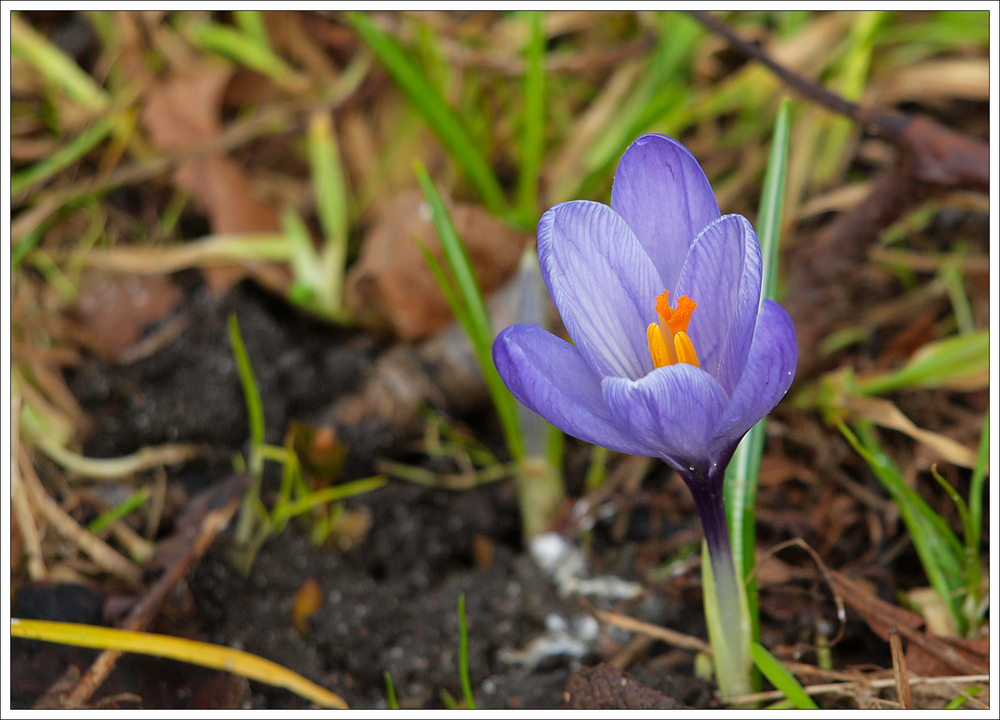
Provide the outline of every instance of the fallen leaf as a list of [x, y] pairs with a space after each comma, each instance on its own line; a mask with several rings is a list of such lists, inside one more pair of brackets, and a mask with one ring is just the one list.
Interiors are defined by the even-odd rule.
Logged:
[[[442, 256], [436, 232], [421, 194], [413, 190], [401, 195], [391, 202], [364, 241], [361, 257], [347, 276], [346, 303], [349, 310], [359, 322], [389, 327], [404, 340], [415, 340], [433, 335], [451, 321], [452, 315], [446, 300], [429, 269], [415, 238], [426, 245], [440, 260]], [[457, 234], [465, 245], [482, 291], [487, 294], [513, 274], [518, 265], [522, 249], [529, 238], [527, 234], [508, 228], [478, 205], [455, 203], [450, 210]]]
[[[186, 152], [203, 146], [222, 133], [221, 108], [224, 94], [232, 76], [232, 70], [212, 64], [199, 67], [197, 71], [178, 73], [149, 89], [142, 113], [142, 122], [155, 148], [178, 152]], [[207, 153], [184, 160], [173, 173], [174, 182], [189, 192], [208, 215], [212, 232], [217, 235], [278, 231], [280, 226], [276, 208], [256, 195], [246, 172], [235, 160], [218, 153]], [[202, 269], [209, 288], [217, 294], [221, 294], [247, 274], [241, 266], [222, 266]]]
[[909, 670], [920, 675], [982, 674], [989, 672], [989, 651], [988, 642], [947, 637], [922, 632], [918, 629], [925, 624], [923, 618], [918, 614], [883, 601], [854, 581], [831, 569], [827, 576], [833, 588], [852, 609], [856, 611], [879, 637], [888, 642], [891, 629], [895, 627], [907, 641], [906, 659]]
[[120, 360], [128, 348], [138, 341], [148, 326], [168, 316], [179, 304], [183, 298], [183, 292], [167, 277], [152, 275], [118, 275], [95, 270], [85, 270], [81, 276], [78, 295], [73, 310], [91, 343], [91, 349], [113, 360]]
[[[919, 645], [910, 643], [907, 649], [906, 658], [908, 669], [915, 674], [927, 677], [937, 677], [950, 675], [956, 671], [954, 663], [941, 658], [940, 653], [930, 651]], [[950, 650], [974, 666], [981, 666], [984, 672], [988, 671], [990, 663], [990, 644], [989, 637], [971, 639], [955, 637], [933, 636]]]

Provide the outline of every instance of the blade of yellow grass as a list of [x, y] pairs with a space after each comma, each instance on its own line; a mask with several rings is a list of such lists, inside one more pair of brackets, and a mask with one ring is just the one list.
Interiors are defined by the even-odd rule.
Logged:
[[89, 648], [116, 649], [123, 651], [168, 658], [228, 672], [250, 679], [287, 689], [323, 707], [349, 709], [342, 698], [281, 665], [252, 654], [226, 647], [176, 637], [72, 623], [11, 618], [11, 636]]

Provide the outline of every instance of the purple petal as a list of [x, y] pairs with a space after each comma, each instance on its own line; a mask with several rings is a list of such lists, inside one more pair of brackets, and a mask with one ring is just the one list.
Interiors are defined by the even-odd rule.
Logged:
[[650, 450], [621, 432], [613, 422], [603, 400], [599, 377], [576, 348], [537, 326], [520, 324], [506, 328], [499, 334], [493, 346], [494, 362], [501, 377], [514, 396], [523, 404], [568, 434], [590, 443], [628, 454], [650, 455]]
[[712, 435], [712, 456], [726, 463], [739, 440], [781, 400], [794, 380], [798, 350], [794, 326], [788, 314], [780, 305], [766, 298], [761, 306], [752, 343], [743, 374]]
[[557, 205], [543, 215], [538, 225], [538, 253], [541, 270], [550, 294], [570, 335], [581, 352], [598, 375], [634, 378], [642, 377], [654, 368], [648, 349], [646, 328], [656, 318], [655, 298], [662, 291], [660, 278], [652, 262], [624, 220], [605, 205], [587, 201], [573, 201]]
[[[722, 382], [728, 396], [742, 371], [756, 319], [761, 283], [761, 257], [759, 245], [752, 227], [746, 219], [738, 215], [726, 215], [705, 228], [692, 246], [683, 266], [677, 285], [670, 298], [672, 305], [682, 296], [688, 296], [697, 304], [690, 321], [688, 332], [699, 359], [700, 367]], [[726, 360], [724, 369], [720, 364], [724, 356]]]
[[743, 270], [736, 302], [735, 312], [720, 354], [717, 378], [728, 396], [732, 394], [743, 372], [750, 349], [758, 314], [761, 296], [762, 282], [762, 257], [759, 242], [752, 226], [745, 218], [741, 218], [744, 225], [744, 238]]
[[639, 137], [626, 150], [617, 167], [612, 190], [611, 207], [624, 218], [650, 256], [663, 281], [663, 288], [673, 288], [692, 243], [700, 231], [720, 216], [718, 205], [708, 180], [696, 159], [682, 144], [664, 135], [650, 134]]
[[705, 466], [708, 461], [708, 442], [726, 403], [726, 396], [716, 381], [705, 372], [691, 365], [679, 364], [657, 369], [638, 381], [609, 377], [602, 381], [604, 400], [613, 421], [624, 433], [652, 449], [652, 454], [669, 462], [684, 473], [692, 466]]

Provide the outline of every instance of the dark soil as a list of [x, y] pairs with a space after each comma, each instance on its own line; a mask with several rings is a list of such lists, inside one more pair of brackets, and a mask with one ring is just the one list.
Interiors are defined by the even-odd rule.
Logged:
[[[384, 672], [392, 675], [401, 708], [444, 708], [447, 694], [460, 700], [458, 598], [464, 594], [469, 635], [469, 668], [477, 703], [481, 708], [558, 708], [571, 671], [609, 658], [629, 637], [606, 629], [591, 651], [573, 656], [554, 654], [526, 664], [504, 660], [542, 635], [554, 615], [570, 625], [586, 611], [572, 598], [561, 598], [523, 547], [514, 486], [509, 480], [464, 491], [434, 489], [394, 480], [382, 488], [349, 501], [348, 508], [368, 513], [370, 529], [358, 545], [346, 551], [309, 543], [307, 529], [294, 523], [282, 534], [264, 544], [248, 577], [237, 572], [230, 561], [231, 533], [221, 535], [188, 578], [188, 592], [164, 612], [176, 620], [169, 631], [243, 649], [290, 668], [341, 695], [352, 708], [388, 708]], [[246, 283], [218, 300], [194, 284], [182, 311], [189, 321], [182, 335], [148, 359], [117, 366], [88, 357], [71, 378], [71, 387], [96, 422], [84, 452], [111, 457], [163, 442], [195, 442], [209, 448], [204, 458], [188, 464], [173, 476], [174, 496], [186, 497], [228, 476], [248, 434], [244, 403], [226, 331], [226, 317], [235, 311], [261, 391], [270, 442], [282, 443], [281, 431], [291, 421], [318, 422], [340, 396], [357, 391], [380, 349], [368, 339], [308, 320]], [[142, 697], [142, 707], [208, 707], [235, 701], [243, 707], [303, 708], [309, 703], [288, 691], [250, 682], [248, 693], [207, 671], [157, 673], [155, 660], [123, 660], [94, 699], [130, 692]], [[15, 706], [28, 707], [70, 664], [86, 669], [96, 652], [14, 641], [15, 659], [31, 678], [15, 692]], [[639, 617], [705, 636], [697, 582], [684, 582], [691, 590], [675, 592], [677, 603], [652, 595], [641, 602]], [[370, 474], [378, 456], [406, 451], [407, 442], [392, 443], [372, 428], [339, 428], [351, 451], [341, 480], [348, 481]], [[711, 685], [692, 679], [689, 657], [673, 673], [630, 668], [645, 684], [686, 705], [704, 706], [711, 702]], [[81, 604], [92, 608], [88, 622], [104, 622], [110, 599], [81, 587], [36, 587], [42, 598], [57, 592], [72, 598], [34, 615], [71, 620]], [[624, 531], [634, 541], [607, 553], [596, 572], [617, 572], [634, 581], [635, 537], [649, 539], [649, 509], [640, 501]], [[318, 583], [324, 600], [302, 635], [294, 626], [292, 605], [297, 591], [308, 578]], [[662, 532], [683, 528], [696, 539], [697, 520], [692, 515], [681, 525], [656, 523]], [[608, 519], [599, 522], [592, 537], [604, 547], [611, 536]], [[37, 596], [21, 592], [30, 607], [42, 608]], [[652, 656], [667, 649], [655, 644]]]

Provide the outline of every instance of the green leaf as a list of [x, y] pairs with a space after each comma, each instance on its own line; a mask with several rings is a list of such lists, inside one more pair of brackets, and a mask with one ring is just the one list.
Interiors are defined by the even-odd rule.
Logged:
[[819, 710], [818, 706], [806, 692], [802, 686], [792, 674], [760, 643], [754, 641], [751, 645], [751, 655], [756, 666], [773, 685], [780, 691], [799, 709], [808, 709]]
[[990, 334], [987, 329], [970, 334], [958, 335], [924, 345], [901, 369], [859, 382], [859, 390], [866, 395], [882, 394], [902, 388], [928, 388], [933, 387], [957, 389], [966, 389], [989, 386], [989, 352]]
[[247, 408], [251, 442], [256, 448], [262, 448], [264, 444], [264, 418], [261, 397], [255, 378], [250, 360], [240, 333], [237, 317], [235, 313], [230, 313], [228, 320], [229, 335], [234, 354]]
[[[766, 417], [753, 427], [740, 443], [727, 469], [724, 485], [725, 503], [730, 532], [734, 562], [742, 577], [751, 576], [755, 561], [755, 510], [759, 472], [765, 437]], [[777, 116], [771, 147], [771, 153], [762, 191], [757, 226], [758, 238], [761, 244], [763, 264], [762, 297], [775, 298], [780, 260], [780, 237], [787, 172], [790, 130], [790, 103], [786, 98], [782, 103]], [[759, 640], [759, 616], [756, 579], [751, 579], [746, 588], [752, 639]]]
[[126, 516], [141, 506], [148, 498], [150, 494], [149, 489], [144, 487], [116, 506], [107, 511], [87, 525], [87, 530], [93, 534], [96, 534], [116, 521]]
[[322, 251], [317, 288], [324, 311], [331, 317], [340, 317], [343, 312], [343, 280], [345, 272], [349, 226], [347, 189], [338, 146], [329, 114], [325, 109], [314, 114], [310, 123], [308, 133], [308, 152], [312, 179], [320, 223], [324, 234], [324, 246]]
[[424, 167], [418, 163], [416, 170], [417, 177], [428, 203], [446, 262], [454, 280], [454, 286], [450, 293], [451, 283], [442, 273], [434, 273], [471, 343], [500, 419], [511, 456], [516, 460], [522, 459], [524, 455], [515, 402], [500, 378], [492, 360], [492, 346], [494, 335], [491, 321], [468, 255], [456, 231], [442, 199]]
[[477, 707], [471, 685], [469, 669], [468, 642], [468, 632], [465, 611], [465, 593], [459, 595], [458, 604], [459, 630], [460, 634], [459, 659], [459, 669], [466, 708], [474, 711]]
[[95, 112], [101, 112], [110, 106], [111, 100], [108, 94], [98, 86], [94, 79], [68, 56], [38, 33], [16, 13], [10, 15], [10, 54], [22, 57], [34, 66], [45, 78], [73, 101]]
[[545, 108], [545, 63], [546, 37], [544, 29], [544, 12], [532, 11], [524, 13], [523, 17], [529, 28], [529, 40], [525, 51], [526, 69], [524, 81], [524, 122], [521, 149], [521, 160], [517, 192], [517, 209], [520, 220], [526, 224], [534, 224], [536, 219], [538, 183], [544, 148]]
[[105, 117], [93, 123], [50, 155], [31, 166], [12, 175], [10, 182], [10, 195], [14, 197], [35, 185], [50, 179], [59, 172], [79, 160], [107, 137], [116, 128], [117, 120], [111, 117]]
[[384, 671], [383, 675], [386, 686], [387, 699], [390, 709], [396, 710], [400, 709], [398, 702], [394, 685], [391, 674], [387, 671]]
[[965, 549], [946, 522], [920, 495], [906, 484], [900, 472], [877, 444], [869, 426], [859, 421], [856, 426], [862, 436], [861, 440], [851, 432], [843, 422], [838, 421], [837, 425], [845, 437], [867, 463], [897, 505], [929, 581], [948, 610], [960, 632], [964, 634], [969, 622], [962, 612], [957, 596], [963, 587], [965, 576]]
[[382, 31], [365, 13], [355, 11], [346, 13], [348, 21], [386, 69], [400, 88], [418, 110], [478, 191], [486, 207], [495, 215], [506, 212], [507, 202], [502, 189], [488, 162], [471, 138], [469, 134], [438, 91], [427, 79], [421, 70], [392, 37]]
[[296, 76], [295, 69], [271, 50], [268, 44], [254, 43], [254, 38], [235, 28], [214, 23], [205, 22], [194, 25], [190, 30], [191, 41], [203, 48], [229, 58], [239, 64], [259, 72], [279, 84], [286, 84]]

